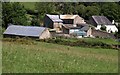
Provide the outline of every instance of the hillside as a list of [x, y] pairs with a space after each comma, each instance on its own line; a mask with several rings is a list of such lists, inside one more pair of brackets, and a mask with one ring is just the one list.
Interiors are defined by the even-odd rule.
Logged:
[[66, 72], [72, 73], [70, 72], [90, 73], [102, 73], [100, 72], [109, 73], [116, 73], [118, 69], [118, 52], [117, 50], [109, 49], [104, 49], [100, 48], [96, 49], [94, 48], [76, 47], [72, 47], [61, 45], [54, 44], [42, 42], [32, 41], [18, 42], [19, 40], [17, 41], [10, 42], [8, 41], [3, 41], [3, 51], [2, 55], [3, 57], [2, 59], [4, 63], [2, 64], [3, 66], [3, 73], [9, 72], [10, 74], [11, 72], [18, 73], [36, 73], [41, 72], [46, 73], [61, 72], [65, 73]]
[[23, 6], [27, 9], [35, 10], [35, 3], [37, 2], [19, 2], [23, 5], [25, 5]]

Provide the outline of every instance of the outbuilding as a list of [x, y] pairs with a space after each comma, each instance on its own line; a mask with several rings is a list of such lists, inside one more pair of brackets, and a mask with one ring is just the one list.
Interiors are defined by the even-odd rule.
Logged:
[[[87, 26], [89, 25], [85, 25], [83, 24], [78, 26], [74, 25], [67, 24], [69, 25], [63, 25], [63, 33], [72, 35], [78, 37], [76, 38], [89, 37], [91, 36], [91, 27]], [[83, 26], [82, 27], [82, 25], [83, 25]]]
[[41, 39], [46, 39], [51, 37], [51, 35], [48, 29], [44, 27], [30, 26], [14, 25], [10, 24], [12, 25], [9, 25], [8, 27], [3, 34], [5, 38], [6, 37], [13, 37], [17, 36], [22, 37], [29, 37]]

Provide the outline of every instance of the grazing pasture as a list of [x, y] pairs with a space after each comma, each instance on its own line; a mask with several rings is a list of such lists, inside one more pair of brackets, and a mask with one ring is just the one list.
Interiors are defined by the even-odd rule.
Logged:
[[26, 9], [35, 10], [35, 6], [36, 2], [20, 2], [23, 6], [24, 4], [24, 6]]
[[12, 41], [3, 40], [2, 53], [2, 69], [3, 73], [59, 73], [81, 73], [117, 73], [118, 71], [118, 50], [110, 49], [95, 48], [79, 47], [73, 47], [61, 45], [56, 44], [48, 43], [32, 40], [18, 40], [20, 39]]

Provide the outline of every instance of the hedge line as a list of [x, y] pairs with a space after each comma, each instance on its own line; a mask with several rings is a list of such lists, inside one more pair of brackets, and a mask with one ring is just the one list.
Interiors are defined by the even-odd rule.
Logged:
[[[61, 38], [58, 38], [54, 39], [46, 39], [40, 40], [38, 39], [35, 41], [44, 42], [56, 44], [65, 45], [70, 46], [83, 47], [88, 47], [92, 48], [90, 47], [99, 48], [113, 49], [115, 49], [119, 50], [118, 46], [116, 45], [111, 45], [104, 43], [100, 41], [94, 41], [96, 42], [91, 41], [87, 41], [85, 40], [79, 39], [75, 41], [67, 40], [65, 40]], [[16, 38], [12, 39], [10, 38], [6, 38], [2, 39], [2, 41], [6, 41], [18, 43], [31, 45], [35, 45], [36, 44], [34, 39], [26, 38], [27, 37], [23, 38]]]
[[49, 39], [39, 40], [43, 42], [44, 42], [57, 44], [71, 46], [76, 46], [81, 47], [79, 46], [84, 47], [90, 47], [101, 48], [114, 49], [118, 49], [117, 46], [118, 45], [111, 45], [104, 43], [100, 41], [92, 42], [92, 41], [78, 40], [76, 41], [64, 40], [60, 38], [55, 38], [57, 39]]

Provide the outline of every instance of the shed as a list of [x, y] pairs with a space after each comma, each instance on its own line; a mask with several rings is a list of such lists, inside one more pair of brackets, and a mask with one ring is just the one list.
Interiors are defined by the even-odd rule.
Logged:
[[48, 29], [44, 27], [31, 26], [27, 26], [15, 25], [9, 25], [8, 27], [3, 34], [5, 38], [6, 37], [12, 37], [16, 36], [25, 37], [29, 37], [43, 39], [50, 38], [51, 35]]
[[44, 27], [48, 27], [49, 28], [54, 29], [58, 32], [61, 31], [62, 27], [61, 29], [63, 23], [61, 22], [63, 22], [59, 17], [59, 15], [54, 15], [46, 14], [44, 18]]

